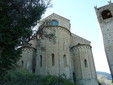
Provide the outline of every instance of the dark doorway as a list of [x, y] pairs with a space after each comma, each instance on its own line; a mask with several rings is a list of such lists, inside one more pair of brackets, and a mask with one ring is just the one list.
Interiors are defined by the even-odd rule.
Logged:
[[76, 79], [75, 72], [73, 72], [73, 78], [74, 84], [76, 81]]

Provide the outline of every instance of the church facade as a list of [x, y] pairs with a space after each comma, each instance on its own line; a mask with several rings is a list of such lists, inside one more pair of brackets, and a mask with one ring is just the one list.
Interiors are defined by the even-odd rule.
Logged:
[[70, 20], [67, 19], [61, 16], [54, 13], [40, 21], [40, 24], [43, 26], [40, 26], [37, 32], [32, 38], [29, 42], [29, 44], [23, 47], [22, 46], [23, 51], [22, 53], [22, 57], [18, 62], [20, 66], [21, 66], [28, 71], [36, 74], [43, 75], [52, 75], [61, 76], [63, 75], [68, 79], [77, 83], [77, 85], [98, 85], [98, 83], [95, 69], [92, 51], [92, 48], [89, 41], [79, 36], [72, 33], [71, 34], [70, 28], [71, 30], [70, 24]]

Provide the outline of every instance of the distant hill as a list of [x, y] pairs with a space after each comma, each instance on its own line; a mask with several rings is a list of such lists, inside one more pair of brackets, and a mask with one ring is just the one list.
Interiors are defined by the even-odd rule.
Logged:
[[97, 77], [99, 81], [102, 85], [113, 85], [113, 84], [112, 82], [111, 84], [112, 80], [111, 74], [105, 72], [101, 72], [97, 71]]
[[105, 72], [101, 72], [97, 71], [97, 75], [104, 75], [105, 76], [107, 80], [112, 80], [111, 74]]

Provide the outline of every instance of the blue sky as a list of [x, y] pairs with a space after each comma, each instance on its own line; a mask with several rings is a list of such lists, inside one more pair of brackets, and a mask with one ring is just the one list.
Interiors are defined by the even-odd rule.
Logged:
[[53, 7], [52, 8], [48, 8], [43, 17], [45, 17], [53, 13], [55, 13], [64, 17], [70, 20], [71, 26], [71, 32], [80, 36], [90, 41], [91, 41], [92, 51], [93, 51], [94, 59], [97, 72], [98, 71], [109, 72], [109, 70], [105, 54], [103, 44], [102, 36], [101, 31], [99, 27], [98, 22], [97, 20], [95, 11], [94, 6], [100, 7], [106, 5], [107, 5], [109, 0], [52, 0]]

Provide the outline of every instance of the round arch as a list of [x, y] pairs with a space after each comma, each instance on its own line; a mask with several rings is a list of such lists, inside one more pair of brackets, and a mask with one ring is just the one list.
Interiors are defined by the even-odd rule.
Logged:
[[112, 17], [112, 15], [110, 11], [108, 10], [104, 10], [104, 12], [103, 10], [101, 14], [103, 19], [107, 19]]

